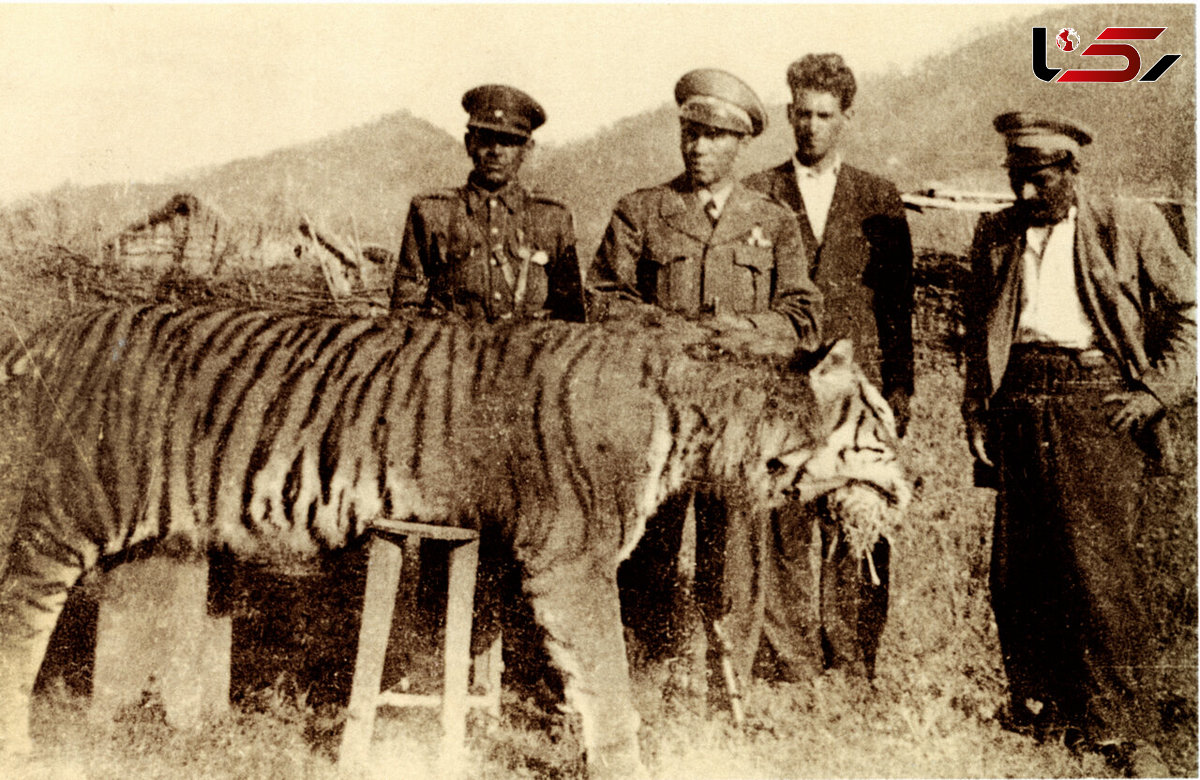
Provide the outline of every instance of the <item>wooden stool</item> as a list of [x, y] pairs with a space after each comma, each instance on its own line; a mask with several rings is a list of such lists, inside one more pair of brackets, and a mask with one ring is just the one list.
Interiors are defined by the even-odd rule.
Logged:
[[[441, 707], [442, 738], [441, 757], [443, 762], [456, 762], [463, 747], [468, 707], [483, 707], [499, 717], [501, 646], [499, 638], [475, 663], [476, 681], [487, 679], [486, 694], [469, 696], [470, 644], [480, 534], [475, 530], [378, 519], [371, 524], [368, 566], [356, 662], [339, 761], [343, 765], [366, 765], [377, 711], [380, 706], [411, 707]], [[443, 687], [442, 696], [401, 693], [393, 690], [381, 691], [382, 673], [401, 572], [403, 538], [443, 540], [451, 544], [445, 629]]]

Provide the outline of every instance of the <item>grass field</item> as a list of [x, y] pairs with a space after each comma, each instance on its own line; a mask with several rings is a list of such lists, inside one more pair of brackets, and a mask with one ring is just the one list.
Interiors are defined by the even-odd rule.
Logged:
[[[905, 526], [893, 541], [892, 601], [873, 686], [832, 673], [798, 684], [755, 683], [747, 693], [747, 723], [738, 731], [724, 713], [708, 714], [701, 700], [662, 683], [668, 672], [662, 667], [635, 670], [644, 757], [653, 777], [671, 778], [866, 777], [1063, 777], [1110, 776], [1102, 760], [1001, 728], [1005, 685], [987, 590], [992, 492], [974, 488], [958, 410], [963, 378], [953, 351], [953, 300], [925, 289], [920, 297], [918, 375], [912, 422], [903, 450], [919, 487]], [[252, 650], [255, 669], [243, 674], [238, 701], [229, 715], [192, 734], [171, 729], [152, 693], [105, 731], [88, 725], [85, 699], [74, 690], [67, 666], [51, 673], [33, 709], [33, 731], [39, 751], [26, 773], [30, 778], [333, 778], [338, 708], [323, 705], [297, 672], [298, 653], [346, 634], [344, 624], [332, 631], [301, 603], [292, 605], [274, 635], [288, 645], [282, 649], [263, 638]], [[1196, 776], [1195, 422], [1192, 409], [1180, 419], [1186, 478], [1159, 477], [1147, 490], [1148, 516], [1143, 547], [1163, 652], [1156, 660], [1168, 737], [1164, 751], [1175, 775]], [[0, 259], [0, 302], [10, 326], [22, 332], [90, 301], [165, 298], [182, 302], [253, 297], [254, 291], [289, 286], [321, 290], [315, 269], [234, 269], [221, 279], [207, 280], [124, 274], [92, 264], [84, 257], [93, 238], [13, 245]], [[470, 731], [467, 776], [484, 778], [584, 776], [576, 725], [569, 715], [549, 715], [509, 694], [502, 724], [477, 720]], [[432, 714], [407, 712], [385, 720], [378, 728], [372, 777], [430, 777], [438, 725]], [[327, 635], [310, 641], [294, 633], [306, 625], [326, 626]]]

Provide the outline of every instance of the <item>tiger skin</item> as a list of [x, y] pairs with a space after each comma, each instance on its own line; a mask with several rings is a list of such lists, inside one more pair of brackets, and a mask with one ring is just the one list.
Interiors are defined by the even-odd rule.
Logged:
[[822, 449], [848, 402], [866, 384], [840, 344], [820, 364], [800, 374], [785, 369], [789, 348], [744, 345], [691, 323], [661, 325], [536, 323], [486, 331], [430, 321], [333, 318], [277, 311], [222, 307], [103, 309], [72, 318], [8, 350], [0, 363], [5, 398], [37, 440], [30, 467], [8, 481], [22, 495], [0, 583], [0, 756], [28, 752], [28, 697], [68, 589], [101, 559], [143, 544], [170, 550], [224, 549], [244, 559], [293, 560], [352, 543], [376, 517], [500, 529], [522, 566], [524, 583], [554, 662], [564, 674], [566, 699], [581, 715], [588, 770], [591, 776], [626, 776], [641, 773], [615, 575], [661, 501], [691, 479], [720, 486], [732, 518], [777, 507], [789, 494], [804, 499], [859, 479], [903, 484], [903, 475], [855, 474], [854, 458]]

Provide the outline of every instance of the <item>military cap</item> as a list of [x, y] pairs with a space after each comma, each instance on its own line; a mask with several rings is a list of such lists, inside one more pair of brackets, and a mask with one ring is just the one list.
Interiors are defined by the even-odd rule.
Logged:
[[462, 106], [469, 113], [468, 127], [484, 129], [528, 139], [534, 131], [546, 121], [546, 115], [540, 104], [529, 95], [515, 88], [504, 85], [483, 85], [474, 88], [465, 93], [462, 99]]
[[765, 108], [753, 90], [737, 77], [723, 70], [707, 68], [689, 71], [675, 85], [675, 97], [681, 119], [757, 137], [765, 128], [767, 121]]
[[1013, 168], [1041, 167], [1058, 163], [1078, 155], [1081, 149], [1093, 140], [1090, 132], [1078, 124], [1068, 120], [1018, 111], [1002, 113], [994, 119], [993, 125], [998, 132], [1004, 135], [1007, 148], [1006, 166]]

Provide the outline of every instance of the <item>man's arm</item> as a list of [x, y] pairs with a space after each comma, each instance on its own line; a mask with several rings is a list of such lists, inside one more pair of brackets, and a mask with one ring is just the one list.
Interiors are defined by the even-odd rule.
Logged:
[[1177, 405], [1195, 392], [1196, 331], [1195, 266], [1180, 247], [1165, 219], [1157, 209], [1144, 204], [1140, 212], [1144, 225], [1138, 246], [1139, 270], [1142, 277], [1144, 306], [1149, 313], [1147, 333], [1152, 342], [1146, 345], [1152, 364], [1141, 378], [1144, 385], [1166, 407]]
[[424, 303], [427, 283], [425, 268], [426, 259], [424, 255], [428, 243], [425, 224], [419, 211], [418, 201], [414, 198], [409, 208], [397, 265], [391, 292], [391, 308], [395, 309], [405, 304]]
[[864, 222], [864, 232], [871, 247], [871, 266], [867, 272], [867, 282], [874, 292], [874, 308], [882, 355], [881, 372], [884, 393], [890, 398], [895, 392], [910, 396], [914, 393], [914, 352], [912, 328], [913, 288], [913, 251], [910, 232], [903, 204], [894, 186], [885, 182], [881, 208]]
[[573, 222], [573, 218], [566, 206], [556, 209], [560, 222], [555, 255], [548, 270], [549, 274], [548, 281], [549, 287], [546, 305], [552, 318], [576, 322], [585, 322], [587, 318], [583, 286], [582, 271], [577, 253]]
[[588, 289], [600, 293], [619, 293], [640, 301], [641, 297], [637, 284], [637, 265], [643, 251], [644, 239], [644, 223], [633, 201], [627, 196], [619, 201], [610, 219], [589, 275]]
[[988, 357], [988, 312], [991, 302], [987, 297], [993, 293], [991, 252], [997, 240], [996, 218], [992, 215], [982, 214], [977, 224], [969, 254], [971, 274], [961, 292], [964, 317], [964, 355], [966, 366], [966, 378], [962, 408], [969, 448], [976, 460], [989, 468], [994, 465], [986, 448], [986, 413], [991, 392], [991, 378]]
[[897, 432], [904, 436], [910, 415], [910, 399], [914, 391], [914, 351], [912, 329], [913, 287], [913, 254], [911, 238], [903, 204], [894, 185], [883, 178], [870, 177], [870, 207], [862, 224], [863, 231], [869, 247], [869, 258], [863, 281], [873, 294], [873, 312], [879, 341], [882, 390], [896, 417]]
[[[781, 206], [774, 238], [775, 275], [773, 296], [769, 315], [753, 314], [748, 317], [756, 327], [773, 334], [796, 337], [804, 349], [816, 349], [820, 344], [823, 309], [823, 296], [809, 276], [808, 265], [799, 227], [790, 211]], [[780, 314], [790, 327], [781, 327]]]

